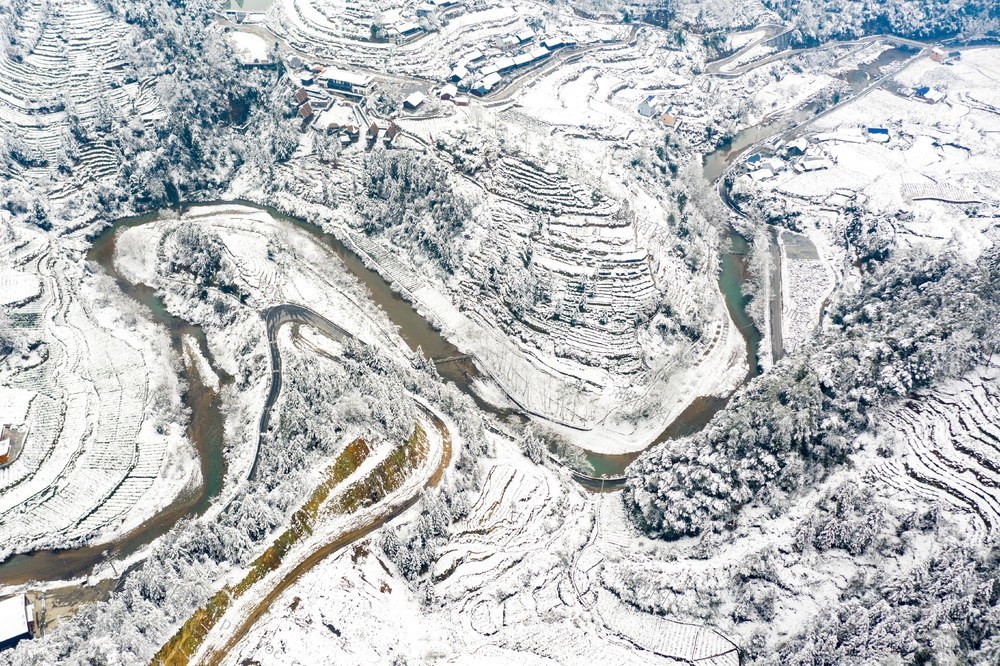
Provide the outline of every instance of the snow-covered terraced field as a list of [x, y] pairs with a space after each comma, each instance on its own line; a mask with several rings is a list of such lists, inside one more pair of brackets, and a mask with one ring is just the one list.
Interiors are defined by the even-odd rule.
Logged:
[[994, 537], [1000, 527], [1000, 382], [1000, 369], [995, 366], [972, 373], [963, 379], [949, 381], [933, 392], [923, 392], [886, 413], [882, 432], [899, 440], [898, 459], [874, 468], [870, 474], [901, 493], [936, 499], [971, 515], [984, 537]]
[[123, 69], [122, 45], [126, 43], [127, 29], [124, 24], [113, 19], [97, 2], [56, 0], [51, 3], [27, 3], [29, 13], [21, 18], [24, 32], [38, 36], [36, 40], [21, 40], [32, 45], [19, 61], [8, 55], [0, 59], [0, 132], [14, 139], [22, 157], [21, 171], [38, 170], [45, 178], [29, 178], [35, 187], [47, 191], [55, 199], [64, 199], [76, 191], [75, 184], [106, 179], [116, 173], [119, 161], [102, 144], [81, 146], [78, 165], [71, 157], [67, 164], [74, 170], [72, 177], [48, 178], [58, 165], [66, 163], [75, 142], [71, 134], [71, 126], [92, 127], [101, 112], [123, 118], [135, 116], [150, 121], [161, 114], [148, 82], [136, 83], [127, 79]]
[[[170, 437], [142, 431], [153, 398], [149, 393], [152, 353], [147, 341], [133, 333], [115, 333], [97, 312], [93, 295], [80, 287], [81, 274], [57, 254], [46, 251], [36, 255], [30, 242], [10, 256], [19, 273], [34, 278], [40, 296], [13, 310], [10, 317], [20, 331], [42, 340], [47, 357], [6, 377], [10, 386], [34, 393], [25, 421], [29, 431], [23, 450], [15, 462], [0, 472], [0, 528], [5, 552], [83, 542], [116, 527], [136, 510], [138, 504], [159, 479], [171, 442]], [[141, 508], [142, 515], [156, 506]]]

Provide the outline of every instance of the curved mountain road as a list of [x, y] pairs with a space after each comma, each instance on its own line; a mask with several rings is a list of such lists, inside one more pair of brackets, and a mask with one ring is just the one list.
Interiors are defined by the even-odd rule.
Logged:
[[291, 323], [307, 324], [314, 327], [331, 339], [339, 342], [353, 336], [339, 326], [307, 307], [294, 304], [280, 304], [267, 309], [262, 313], [265, 323], [270, 355], [271, 371], [271, 385], [260, 418], [258, 432], [258, 441], [252, 466], [247, 476], [248, 480], [253, 480], [256, 476], [263, 440], [269, 426], [272, 408], [280, 392], [282, 384], [282, 370], [280, 354], [277, 343], [277, 333], [283, 325]]

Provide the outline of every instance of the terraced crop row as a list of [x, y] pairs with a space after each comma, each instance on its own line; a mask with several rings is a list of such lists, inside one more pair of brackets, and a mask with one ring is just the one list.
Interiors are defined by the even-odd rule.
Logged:
[[974, 515], [977, 528], [986, 536], [995, 535], [1000, 523], [1000, 390], [997, 368], [975, 372], [964, 379], [950, 382], [936, 392], [928, 392], [889, 411], [886, 418], [887, 428], [902, 440], [899, 463], [875, 467], [870, 474], [897, 491], [936, 499], [945, 505]]

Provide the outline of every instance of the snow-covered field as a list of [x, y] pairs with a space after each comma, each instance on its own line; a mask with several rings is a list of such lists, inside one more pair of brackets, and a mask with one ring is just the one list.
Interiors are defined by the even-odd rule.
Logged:
[[[639, 536], [627, 526], [618, 495], [586, 495], [549, 471], [531, 464], [511, 449], [510, 442], [497, 438], [498, 459], [488, 461], [480, 495], [435, 564], [428, 583], [415, 592], [396, 567], [371, 542], [360, 543], [333, 556], [287, 589], [223, 663], [286, 664], [318, 658], [332, 663], [447, 660], [459, 663], [593, 663], [597, 661], [626, 664], [663, 663], [738, 664], [735, 646], [720, 634], [698, 622], [684, 623], [631, 610], [599, 582], [604, 561], [629, 554]], [[401, 527], [416, 518], [411, 511], [393, 523]]]
[[[865, 211], [890, 218], [897, 238], [904, 244], [954, 248], [971, 260], [992, 243], [1000, 202], [997, 198], [994, 166], [1000, 154], [1000, 111], [988, 97], [1000, 72], [1000, 53], [994, 48], [974, 48], [963, 51], [961, 60], [945, 66], [926, 57], [894, 78], [904, 92], [927, 85], [948, 92], [944, 100], [934, 104], [879, 89], [816, 121], [808, 129], [809, 153], [827, 161], [828, 168], [800, 172], [791, 167], [801, 159], [788, 160], [774, 178], [761, 181], [760, 188], [794, 200], [804, 222], [822, 221], [824, 212], [849, 202]], [[885, 128], [888, 132], [888, 141], [877, 141], [866, 134], [866, 128]]]
[[197, 482], [199, 471], [183, 428], [178, 382], [167, 336], [120, 296], [113, 284], [92, 274], [63, 242], [24, 230], [23, 241], [6, 254], [11, 298], [8, 314], [17, 333], [43, 343], [35, 353], [26, 352], [0, 374], [2, 384], [32, 395], [25, 415], [0, 418], [27, 429], [28, 435], [22, 452], [14, 463], [0, 471], [0, 526], [5, 554], [40, 548], [64, 547], [122, 534], [169, 504], [181, 491]]
[[[187, 182], [168, 198], [244, 198], [306, 217], [306, 224], [243, 203], [195, 205], [120, 231], [113, 266], [127, 281], [151, 287], [170, 315], [202, 328], [175, 340], [85, 257], [105, 205], [141, 206], [157, 195], [126, 193], [129, 146], [106, 141], [98, 125], [155, 145], [148, 129], [163, 113], [159, 99], [184, 97], [183, 81], [136, 80], [131, 62], [142, 55], [120, 16], [98, 3], [26, 3], [12, 51], [0, 53], [0, 168], [5, 201], [0, 217], [0, 332], [12, 340], [0, 361], [0, 422], [28, 435], [16, 460], [0, 469], [0, 555], [113, 541], [194, 492], [203, 480], [188, 426], [186, 373], [223, 413], [220, 495], [175, 531], [222, 525], [229, 506], [256, 506], [265, 531], [224, 523], [241, 544], [209, 544], [205, 569], [177, 608], [221, 609], [196, 643], [182, 645], [183, 663], [567, 663], [740, 665], [792, 635], [867, 581], [907, 576], [943, 541], [993, 544], [1000, 521], [1000, 372], [995, 362], [869, 415], [874, 427], [843, 445], [848, 464], [833, 466], [811, 487], [788, 492], [762, 484], [752, 502], [697, 536], [655, 542], [636, 530], [622, 493], [587, 493], [531, 437], [556, 434], [593, 453], [618, 454], [643, 450], [698, 396], [728, 396], [748, 376], [747, 349], [718, 288], [720, 237], [734, 216], [703, 176], [702, 156], [736, 135], [793, 115], [815, 117], [802, 132], [757, 147], [732, 192], [757, 217], [787, 215], [779, 233], [783, 353], [793, 358], [815, 343], [826, 303], [864, 277], [846, 242], [861, 219], [898, 243], [979, 257], [999, 240], [1000, 51], [971, 48], [949, 66], [921, 58], [890, 81], [826, 115], [811, 112], [848, 89], [843, 72], [873, 62], [890, 48], [880, 38], [780, 54], [761, 40], [784, 29], [760, 3], [678, 3], [678, 15], [726, 31], [707, 35], [588, 14], [578, 7], [522, 0], [427, 4], [333, 0], [276, 0], [262, 17], [229, 31], [229, 19], [211, 19], [238, 55], [230, 70], [271, 85], [236, 131], [238, 174], [209, 196]], [[482, 413], [412, 349], [390, 318], [318, 229], [332, 233], [483, 371], [470, 385], [487, 402], [527, 415], [523, 422]], [[397, 484], [381, 495], [365, 486], [403, 447], [380, 439], [316, 507], [313, 523], [271, 506], [279, 487], [294, 512], [314, 489], [253, 478], [263, 451], [302, 465], [291, 479], [319, 480], [330, 455], [373, 432], [387, 432], [400, 407], [421, 448]], [[362, 127], [358, 142], [318, 133], [282, 69], [246, 68], [273, 55], [298, 62], [289, 72], [335, 65], [369, 74], [375, 81], [362, 101], [336, 100]], [[434, 183], [455, 198], [391, 230], [370, 217], [372, 161], [405, 154], [447, 175]], [[562, 41], [532, 64], [506, 68], [497, 90], [460, 105], [436, 96], [457, 65], [476, 77], [548, 40]], [[191, 613], [163, 621], [135, 643], [143, 655], [203, 618]], [[286, 304], [307, 308], [342, 333], [292, 318], [269, 344], [269, 313]], [[332, 377], [368, 391], [340, 402], [308, 392]], [[385, 152], [365, 146], [369, 123], [394, 121], [395, 142]], [[156, 549], [149, 547], [122, 560], [105, 560], [89, 581], [116, 577]], [[430, 97], [419, 110], [399, 111], [399, 93], [421, 89]], [[128, 600], [129, 612], [158, 604], [150, 585]], [[187, 154], [181, 122], [161, 154]], [[924, 86], [944, 94], [936, 104], [909, 93]], [[425, 568], [404, 567], [405, 553], [427, 555]], [[240, 590], [216, 608], [204, 597]], [[334, 94], [311, 85], [307, 93], [324, 102]], [[451, 203], [461, 219], [441, 231]], [[261, 407], [277, 396], [267, 430]], [[709, 64], [719, 49], [737, 55]]]

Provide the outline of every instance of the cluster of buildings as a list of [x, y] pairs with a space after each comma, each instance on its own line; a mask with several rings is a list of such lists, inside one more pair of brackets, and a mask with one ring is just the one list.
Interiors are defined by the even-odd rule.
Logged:
[[297, 107], [297, 113], [304, 123], [318, 130], [337, 134], [342, 144], [357, 142], [361, 135], [361, 128], [368, 125], [363, 106], [364, 96], [371, 88], [374, 80], [369, 75], [336, 67], [303, 67], [301, 62], [289, 62], [291, 66], [302, 68], [292, 78], [299, 85], [294, 94], [294, 102]]
[[459, 90], [483, 96], [492, 92], [503, 79], [503, 75], [516, 69], [540, 62], [549, 57], [556, 49], [572, 45], [558, 38], [545, 38], [537, 41], [535, 32], [529, 28], [500, 39], [500, 46], [487, 52], [476, 49], [454, 64], [448, 78], [448, 82], [456, 87], [456, 95]]
[[[335, 67], [303, 68], [295, 77], [299, 86], [294, 95], [297, 112], [304, 124], [316, 131], [336, 135], [343, 146], [363, 141], [370, 147], [380, 142], [390, 147], [402, 131], [397, 124], [389, 120], [369, 118], [365, 105], [364, 95], [371, 90], [373, 79], [370, 75]], [[404, 108], [417, 108], [425, 101], [423, 93], [415, 92], [404, 101]]]
[[797, 173], [813, 172], [830, 168], [835, 164], [830, 158], [829, 153], [822, 148], [822, 144], [833, 142], [855, 143], [857, 144], [869, 142], [886, 144], [892, 140], [889, 128], [879, 127], [855, 127], [815, 133], [809, 137], [801, 136], [787, 142], [779, 141], [775, 143], [763, 154], [759, 152], [749, 155], [746, 159], [747, 174], [752, 181], [760, 181], [769, 179], [790, 168]]

